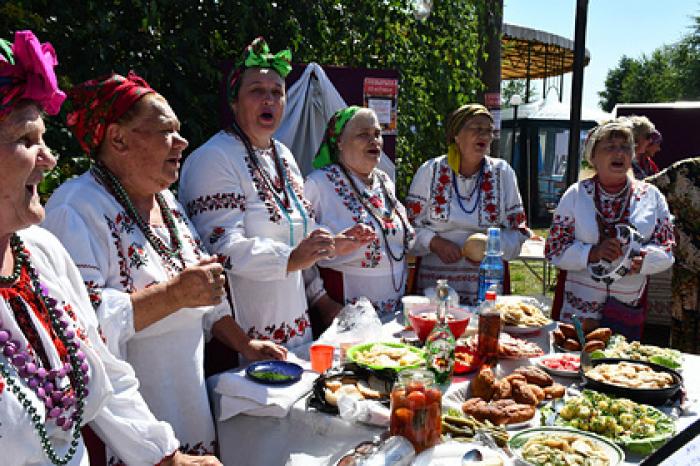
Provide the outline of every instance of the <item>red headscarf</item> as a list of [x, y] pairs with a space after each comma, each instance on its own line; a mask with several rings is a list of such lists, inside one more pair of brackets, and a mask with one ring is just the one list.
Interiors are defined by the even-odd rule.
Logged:
[[50, 42], [41, 44], [35, 35], [30, 31], [15, 31], [14, 44], [0, 38], [0, 121], [13, 111], [19, 102], [26, 100], [31, 100], [41, 107], [45, 112], [51, 115], [57, 114], [66, 96], [58, 87], [54, 68], [57, 64], [56, 54]]
[[84, 151], [90, 156], [94, 156], [94, 150], [99, 147], [105, 136], [105, 132], [109, 124], [116, 122], [123, 115], [140, 99], [146, 95], [157, 92], [143, 79], [131, 71], [126, 77], [115, 74], [92, 80], [87, 81], [72, 88], [69, 92], [69, 99], [70, 111], [67, 116], [67, 124], [73, 132]]

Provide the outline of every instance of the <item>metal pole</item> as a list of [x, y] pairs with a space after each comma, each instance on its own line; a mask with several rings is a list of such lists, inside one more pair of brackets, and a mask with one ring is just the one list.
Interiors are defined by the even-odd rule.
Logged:
[[513, 123], [511, 143], [511, 166], [514, 166], [515, 160], [516, 137], [517, 121], [517, 117], [518, 105], [513, 105], [514, 114], [513, 115]]
[[527, 61], [526, 82], [525, 99], [525, 103], [529, 103], [530, 99], [530, 92], [531, 70], [531, 50], [532, 44], [528, 40], [528, 56]]
[[561, 54], [560, 71], [559, 92], [559, 103], [563, 102], [564, 82], [564, 57], [565, 53], [563, 50]]
[[581, 115], [584, 63], [588, 0], [577, 0], [574, 43], [574, 56], [572, 86], [571, 98], [569, 143], [567, 161], [566, 183], [567, 187], [571, 185], [578, 180], [581, 121]]

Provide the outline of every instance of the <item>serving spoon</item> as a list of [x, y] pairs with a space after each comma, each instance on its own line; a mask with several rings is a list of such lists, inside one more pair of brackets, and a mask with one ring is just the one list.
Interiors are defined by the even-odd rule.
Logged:
[[581, 321], [577, 315], [573, 315], [572, 318], [573, 322], [581, 347], [580, 356], [579, 373], [583, 382], [586, 380], [584, 376], [585, 372], [592, 368], [592, 364], [590, 354], [584, 350], [586, 342], [584, 333], [582, 327]]

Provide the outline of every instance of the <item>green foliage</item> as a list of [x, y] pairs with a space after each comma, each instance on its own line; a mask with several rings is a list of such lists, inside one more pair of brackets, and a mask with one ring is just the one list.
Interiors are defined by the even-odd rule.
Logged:
[[605, 89], [599, 93], [601, 107], [606, 111], [611, 111], [617, 103], [655, 102], [665, 102], [681, 100], [700, 100], [700, 17], [695, 17], [692, 31], [686, 35], [677, 43], [660, 47], [647, 56], [636, 59], [623, 56], [617, 67], [609, 71], [605, 83]]
[[[63, 88], [114, 71], [124, 74], [133, 69], [169, 100], [182, 122], [183, 133], [192, 148], [197, 147], [219, 128], [219, 96], [222, 62], [237, 58], [243, 47], [259, 34], [265, 36], [273, 50], [291, 47], [295, 62], [315, 62], [325, 65], [397, 69], [401, 75], [399, 101], [399, 135], [397, 143], [398, 187], [401, 194], [405, 193], [415, 170], [423, 161], [445, 151], [442, 126], [445, 116], [460, 104], [476, 101], [476, 94], [482, 87], [476, 63], [484, 51], [478, 22], [494, 7], [488, 0], [436, 0], [433, 12], [425, 22], [417, 22], [411, 14], [409, 0], [362, 1], [354, 0], [286, 0], [246, 2], [239, 0], [77, 0], [58, 2], [51, 0], [9, 0], [0, 7], [0, 35], [10, 38], [12, 30], [33, 29], [40, 39], [53, 43], [59, 58], [59, 80]], [[62, 156], [57, 169], [43, 185], [44, 193], [48, 193], [63, 180], [83, 170], [87, 165], [76, 142], [64, 126], [65, 116], [63, 112], [59, 118], [50, 119], [47, 141], [54, 151]]]
[[[501, 95], [502, 107], [506, 108], [510, 107], [510, 99], [513, 95], [517, 94], [521, 96], [523, 103], [529, 103], [525, 101], [526, 94], [526, 87], [527, 81], [522, 79], [510, 80], [502, 81], [501, 90]], [[529, 102], [537, 101], [538, 97], [537, 91], [532, 83], [530, 84]]]

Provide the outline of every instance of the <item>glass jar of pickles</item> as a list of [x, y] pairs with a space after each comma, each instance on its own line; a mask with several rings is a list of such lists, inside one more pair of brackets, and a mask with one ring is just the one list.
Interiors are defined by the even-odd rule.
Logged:
[[400, 372], [391, 394], [391, 412], [390, 431], [391, 435], [399, 435], [407, 438], [413, 445], [417, 453], [422, 451], [439, 443], [441, 438], [442, 424], [441, 426], [442, 393], [435, 383], [433, 374], [426, 370], [406, 370]]

